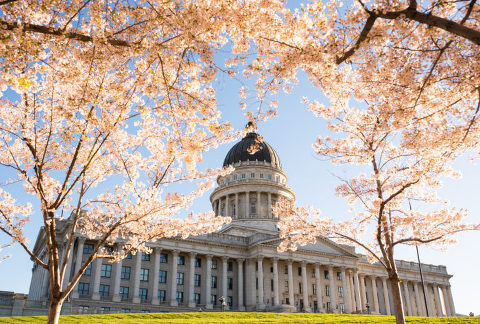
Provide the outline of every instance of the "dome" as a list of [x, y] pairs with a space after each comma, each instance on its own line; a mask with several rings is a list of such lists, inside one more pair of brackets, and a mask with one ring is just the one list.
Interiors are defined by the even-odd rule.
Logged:
[[273, 148], [267, 143], [263, 141], [257, 142], [261, 148], [253, 154], [249, 154], [248, 149], [254, 144], [255, 144], [259, 136], [257, 133], [251, 132], [246, 135], [240, 142], [236, 144], [230, 149], [225, 158], [223, 165], [223, 167], [239, 162], [250, 161], [264, 161], [270, 163], [272, 167], [281, 169], [281, 165], [280, 160], [277, 154]]

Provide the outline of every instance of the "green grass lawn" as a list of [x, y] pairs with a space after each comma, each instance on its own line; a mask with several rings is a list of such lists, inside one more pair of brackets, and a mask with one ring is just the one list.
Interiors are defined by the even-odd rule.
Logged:
[[[352, 315], [346, 314], [342, 315], [332, 314], [275, 313], [215, 312], [193, 313], [153, 313], [94, 315], [65, 315], [60, 317], [60, 323], [113, 324], [117, 324], [138, 323], [142, 324], [153, 323], [366, 323], [395, 323], [394, 316], [362, 315]], [[442, 318], [407, 317], [406, 323], [463, 323], [480, 323], [480, 318], [476, 317]], [[0, 323], [43, 323], [47, 320], [45, 316], [35, 316], [31, 317], [0, 317]]]

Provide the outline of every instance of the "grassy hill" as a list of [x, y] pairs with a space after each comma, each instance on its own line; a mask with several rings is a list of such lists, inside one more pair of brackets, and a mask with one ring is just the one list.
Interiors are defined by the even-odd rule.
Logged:
[[[261, 313], [229, 312], [195, 313], [149, 313], [94, 315], [77, 315], [61, 316], [60, 323], [65, 324], [69, 323], [102, 324], [117, 324], [138, 323], [142, 324], [159, 323], [272, 323], [369, 323], [395, 323], [394, 317], [390, 316], [337, 314], [318, 314], [288, 313]], [[446, 318], [407, 317], [407, 323], [429, 324], [442, 323], [450, 323], [454, 324], [459, 323], [480, 323], [480, 318], [476, 317], [468, 317]], [[24, 324], [45, 323], [47, 317], [43, 316], [34, 316], [30, 317], [0, 317], [0, 323], [7, 323], [11, 324], [22, 323]]]

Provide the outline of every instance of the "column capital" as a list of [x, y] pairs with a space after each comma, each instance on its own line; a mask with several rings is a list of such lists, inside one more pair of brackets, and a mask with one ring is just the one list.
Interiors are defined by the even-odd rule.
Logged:
[[237, 258], [236, 261], [238, 263], [243, 263], [245, 260], [245, 258]]
[[306, 266], [307, 265], [307, 261], [301, 261], [302, 266]]
[[288, 265], [292, 265], [294, 261], [295, 260], [289, 259], [287, 261]]
[[195, 252], [189, 252], [189, 256], [192, 258], [196, 257], [197, 253]]
[[256, 260], [257, 258], [257, 261], [263, 261], [264, 257], [265, 256], [259, 256], [261, 255], [257, 256]]
[[229, 258], [228, 256], [222, 256], [221, 258], [223, 262], [227, 262]]
[[279, 260], [279, 258], [277, 257], [273, 257], [272, 260], [273, 262], [277, 263]]
[[179, 254], [179, 250], [175, 249], [173, 249], [172, 251], [171, 249], [171, 253], [175, 255], [175, 254], [178, 255]]
[[83, 243], [81, 244], [85, 243], [86, 239], [85, 237], [79, 237], [76, 239], [80, 242], [78, 243]]
[[212, 254], [207, 254], [206, 257], [207, 260], [212, 260], [213, 256]]

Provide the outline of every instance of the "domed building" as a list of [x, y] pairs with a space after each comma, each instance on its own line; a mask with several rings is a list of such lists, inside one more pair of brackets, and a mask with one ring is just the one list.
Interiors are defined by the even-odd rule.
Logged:
[[[287, 185], [288, 180], [276, 151], [255, 132], [250, 132], [227, 152], [223, 165], [236, 168], [231, 174], [217, 179], [218, 185], [209, 198], [216, 215], [230, 216], [233, 220], [216, 233], [182, 239], [178, 238], [164, 239], [147, 244], [154, 250], [151, 255], [141, 253], [113, 264], [97, 258], [83, 276], [63, 309], [64, 313], [98, 313], [218, 310], [222, 307], [220, 300], [225, 300], [228, 309], [236, 311], [254, 311], [393, 314], [394, 309], [391, 291], [384, 268], [378, 264], [370, 264], [363, 255], [356, 253], [353, 247], [338, 244], [321, 236], [316, 243], [300, 247], [294, 252], [278, 252], [277, 248], [281, 241], [277, 226], [278, 220], [272, 213], [271, 207], [281, 196], [294, 201], [296, 196]], [[402, 291], [406, 314], [425, 316], [427, 306], [431, 316], [453, 316], [455, 312], [449, 281], [451, 277], [444, 266], [422, 264], [426, 298], [425, 306], [417, 263], [398, 260], [397, 265], [402, 281]], [[92, 251], [94, 242], [77, 233], [72, 257], [67, 265], [67, 282]], [[48, 301], [48, 276], [45, 269], [34, 265], [28, 300], [36, 302]], [[35, 253], [45, 248], [44, 238], [40, 233], [35, 246]], [[67, 220], [58, 227], [66, 234], [69, 228]], [[116, 248], [121, 248], [123, 242], [118, 242]]]

